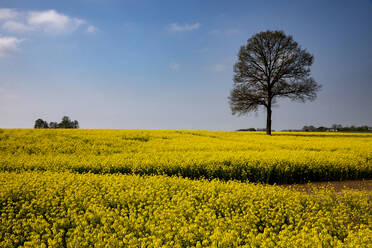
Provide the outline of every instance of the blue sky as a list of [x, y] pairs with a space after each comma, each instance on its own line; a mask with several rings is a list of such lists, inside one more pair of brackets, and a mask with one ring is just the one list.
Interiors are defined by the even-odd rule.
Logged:
[[80, 121], [81, 128], [192, 129], [225, 130], [265, 126], [265, 111], [241, 117], [231, 115], [227, 97], [232, 86], [233, 67], [239, 47], [250, 37], [258, 32], [268, 30], [281, 30], [290, 35], [304, 48], [314, 55], [315, 60], [312, 69], [312, 75], [323, 87], [316, 100], [305, 104], [281, 100], [273, 111], [273, 129], [301, 128], [305, 125], [329, 126], [335, 123], [346, 125], [372, 125], [372, 2], [368, 0], [322, 1], [173, 1], [90, 0], [58, 1], [0, 0], [0, 127], [5, 128], [17, 127], [22, 128], [32, 127], [35, 119], [40, 118], [50, 121], [59, 121], [64, 114]]

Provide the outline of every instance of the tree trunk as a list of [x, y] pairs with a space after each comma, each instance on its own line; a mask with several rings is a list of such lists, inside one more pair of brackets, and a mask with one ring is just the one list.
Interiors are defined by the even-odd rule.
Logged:
[[267, 108], [267, 118], [266, 129], [266, 133], [267, 135], [271, 135], [271, 118], [272, 112], [270, 104]]

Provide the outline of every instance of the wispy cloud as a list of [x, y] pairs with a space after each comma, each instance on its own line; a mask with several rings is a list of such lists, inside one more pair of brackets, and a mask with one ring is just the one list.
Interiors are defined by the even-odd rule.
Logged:
[[179, 32], [192, 31], [198, 29], [200, 27], [200, 23], [188, 24], [187, 23], [182, 25], [183, 24], [174, 23], [172, 23], [168, 25], [167, 28], [170, 32]]
[[180, 67], [180, 65], [176, 63], [171, 63], [169, 66], [169, 68], [173, 71], [178, 71]]
[[19, 49], [18, 45], [24, 40], [20, 39], [19, 39], [15, 37], [0, 37], [0, 56], [5, 56]]
[[221, 64], [218, 64], [214, 65], [209, 68], [211, 70], [209, 71], [218, 72], [225, 71], [226, 69], [226, 65]]
[[210, 35], [217, 35], [221, 34], [221, 31], [217, 29], [212, 29], [214, 30], [211, 30], [207, 33]]
[[0, 9], [0, 21], [1, 27], [3, 31], [15, 33], [34, 32], [42, 32], [58, 34], [69, 32], [73, 32], [83, 25], [88, 23], [84, 20], [79, 18], [71, 17], [67, 15], [60, 13], [53, 9], [49, 10], [39, 11], [21, 11], [14, 9]]
[[222, 72], [228, 70], [232, 70], [233, 64], [234, 64], [234, 60], [230, 57], [227, 57], [221, 60], [217, 63], [211, 66], [207, 67], [207, 70], [213, 72]]
[[96, 34], [98, 32], [98, 28], [92, 25], [91, 25], [87, 27], [85, 31], [86, 33], [91, 34]]
[[25, 24], [21, 22], [10, 20], [3, 23], [2, 27], [5, 31], [14, 32], [20, 33], [23, 32], [33, 31], [34, 29], [33, 27]]
[[0, 8], [0, 20], [5, 19], [5, 20], [12, 19], [17, 17], [18, 13], [16, 10], [7, 8]]

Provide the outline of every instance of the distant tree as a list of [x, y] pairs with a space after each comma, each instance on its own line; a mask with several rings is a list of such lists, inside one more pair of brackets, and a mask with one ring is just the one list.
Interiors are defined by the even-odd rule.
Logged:
[[50, 122], [49, 124], [49, 128], [54, 128], [52, 129], [58, 128], [58, 123], [56, 122]]
[[246, 129], [240, 129], [236, 131], [256, 131], [256, 129], [254, 128], [248, 128]]
[[327, 131], [329, 129], [327, 127], [321, 126], [317, 128], [316, 127], [316, 131], [323, 132]]
[[74, 120], [73, 123], [73, 128], [79, 128], [79, 124], [77, 120]]
[[315, 131], [318, 129], [312, 125], [309, 126], [305, 126], [301, 129], [304, 131], [312, 131], [310, 132]]
[[315, 131], [317, 129], [312, 125], [309, 126], [309, 131]]
[[310, 76], [310, 67], [313, 62], [313, 56], [303, 49], [293, 40], [292, 36], [288, 36], [282, 31], [267, 31], [255, 34], [248, 40], [246, 45], [241, 47], [238, 56], [238, 60], [234, 66], [234, 86], [230, 94], [229, 101], [232, 113], [241, 115], [253, 111], [257, 111], [261, 105], [267, 110], [266, 134], [271, 135], [271, 125], [272, 107], [276, 102], [278, 98], [285, 97], [295, 101], [315, 100], [317, 91], [322, 87]]
[[70, 125], [71, 121], [69, 117], [68, 116], [64, 116], [63, 115], [62, 120], [58, 125], [59, 128], [70, 128]]
[[58, 125], [57, 123], [57, 128], [79, 128], [79, 124], [77, 120], [72, 121], [68, 116], [64, 116], [62, 119], [62, 120]]
[[35, 121], [34, 128], [42, 128], [42, 126], [44, 122], [42, 119], [38, 119]]
[[358, 131], [368, 131], [369, 129], [369, 127], [365, 125], [366, 126], [361, 126]]
[[49, 128], [48, 123], [45, 121], [39, 118], [39, 119], [36, 120], [34, 126], [34, 128]]

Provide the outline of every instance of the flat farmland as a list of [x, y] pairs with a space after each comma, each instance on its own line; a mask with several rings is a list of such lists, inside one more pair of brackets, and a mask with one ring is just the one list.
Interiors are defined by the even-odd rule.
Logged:
[[[270, 136], [257, 132], [130, 130], [65, 130], [1, 129], [0, 134], [0, 247], [337, 247], [369, 247], [372, 242], [372, 220], [371, 201], [370, 182], [372, 170], [372, 135], [360, 133], [293, 133], [277, 132]], [[323, 181], [344, 182], [353, 186], [356, 181], [365, 183], [358, 190], [332, 187]], [[292, 184], [309, 182], [317, 186], [304, 189]]]
[[199, 178], [259, 182], [274, 184], [299, 183], [306, 183], [310, 181], [334, 181], [356, 179], [367, 179], [372, 177], [372, 134], [354, 133], [294, 133], [276, 132], [271, 137], [259, 132], [200, 131], [124, 130], [47, 130], [0, 130], [0, 171], [66, 171], [82, 173], [118, 173], [148, 175], [175, 175], [195, 179]]

